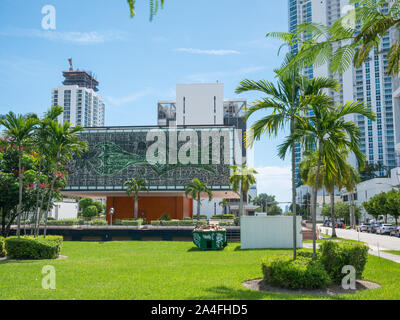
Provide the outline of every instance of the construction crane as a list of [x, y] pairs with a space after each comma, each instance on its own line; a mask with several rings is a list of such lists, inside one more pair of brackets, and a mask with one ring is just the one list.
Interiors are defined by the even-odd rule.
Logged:
[[68, 59], [70, 67], [69, 71], [72, 72], [73, 70], [72, 58], [70, 58]]

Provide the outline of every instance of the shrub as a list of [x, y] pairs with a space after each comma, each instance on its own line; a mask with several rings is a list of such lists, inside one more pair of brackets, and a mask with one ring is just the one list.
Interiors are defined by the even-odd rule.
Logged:
[[144, 220], [144, 219], [139, 218], [137, 219], [124, 219], [120, 221], [121, 224], [119, 225], [130, 226], [141, 226], [143, 224]]
[[93, 206], [89, 206], [83, 209], [82, 215], [86, 218], [89, 219], [93, 217], [97, 216], [98, 212], [98, 211], [96, 206], [92, 205]]
[[108, 225], [107, 221], [103, 219], [96, 219], [91, 221], [90, 220], [89, 225], [96, 226], [101, 226]]
[[197, 221], [195, 221], [191, 219], [186, 219], [179, 221], [179, 226], [194, 226], [196, 222]]
[[235, 215], [231, 214], [224, 214], [222, 215], [214, 215], [210, 218], [213, 219], [232, 219], [232, 221], [235, 217]]
[[2, 237], [0, 237], [0, 257], [4, 257], [6, 256], [5, 243], [5, 239]]
[[161, 221], [159, 220], [153, 220], [152, 222], [151, 220], [151, 225], [154, 226], [160, 226], [161, 225]]
[[265, 261], [262, 265], [262, 269], [264, 276], [264, 281], [268, 284], [285, 288], [294, 289], [311, 289], [324, 288], [329, 282], [329, 277], [322, 264], [319, 260], [314, 261], [308, 258], [299, 258], [294, 261], [288, 257], [279, 257], [269, 261]]
[[325, 241], [320, 245], [319, 250], [320, 260], [332, 280], [336, 283], [340, 284], [344, 275], [342, 272], [342, 268], [347, 265], [350, 265], [354, 267], [356, 271], [356, 275], [357, 279], [361, 279], [367, 260], [369, 248], [365, 245], [360, 243], [346, 242]]
[[171, 220], [161, 220], [161, 225], [164, 226], [178, 226], [180, 221], [175, 219]]
[[81, 198], [83, 199], [79, 200], [78, 205], [79, 203], [79, 208], [83, 210], [88, 207], [94, 205], [94, 200], [90, 198]]
[[96, 201], [92, 203], [94, 204], [92, 205], [96, 206], [97, 210], [97, 212], [99, 215], [104, 211], [104, 207], [102, 203], [100, 201]]
[[164, 220], [168, 221], [171, 220], [169, 214], [165, 213], [163, 214], [162, 215], [159, 220]]
[[84, 220], [78, 219], [66, 219], [62, 220], [56, 220], [48, 221], [47, 225], [48, 224], [50, 226], [69, 226], [78, 225], [82, 225], [84, 224]]
[[63, 238], [60, 236], [47, 236], [46, 238], [42, 237], [35, 238], [31, 236], [24, 236], [20, 238], [14, 237], [10, 237], [5, 240], [5, 245], [7, 253], [7, 256], [13, 259], [28, 259], [32, 260], [49, 259], [56, 259], [58, 256], [61, 249]]

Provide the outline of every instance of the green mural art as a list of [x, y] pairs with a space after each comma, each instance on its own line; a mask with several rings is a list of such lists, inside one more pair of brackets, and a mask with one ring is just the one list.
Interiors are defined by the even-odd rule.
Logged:
[[[179, 163], [175, 164], [150, 164], [146, 159], [146, 152], [151, 142], [146, 141], [146, 131], [105, 132], [92, 129], [81, 134], [82, 140], [88, 141], [89, 149], [82, 157], [74, 159], [69, 165], [68, 189], [91, 190], [124, 190], [124, 182], [131, 178], [146, 178], [149, 186], [157, 189], [180, 190], [196, 177], [207, 183], [212, 189], [229, 189], [229, 179], [230, 171], [229, 164], [184, 164]], [[221, 143], [221, 153], [224, 147]]]

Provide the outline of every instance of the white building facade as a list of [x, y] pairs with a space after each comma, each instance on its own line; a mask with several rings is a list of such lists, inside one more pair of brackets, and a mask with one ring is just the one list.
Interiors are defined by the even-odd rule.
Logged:
[[[219, 126], [223, 125], [228, 126], [233, 126], [243, 133], [246, 131], [246, 124], [243, 118], [242, 113], [245, 108], [247, 103], [247, 99], [224, 99], [224, 85], [221, 83], [211, 83], [209, 84], [180, 84], [176, 85], [176, 100], [162, 100], [158, 101], [158, 117], [157, 122], [159, 126], [167, 126], [171, 127], [178, 126], [210, 126], [214, 125]], [[223, 198], [216, 198], [209, 202], [208, 199], [202, 200], [201, 213], [209, 217], [216, 214], [218, 215], [223, 214], [223, 207], [219, 204]], [[234, 142], [242, 144], [242, 151], [241, 155], [235, 157], [236, 161], [242, 163], [246, 163], [246, 150], [243, 145], [242, 142], [242, 137], [236, 137]], [[197, 202], [193, 200], [193, 215], [197, 215]], [[240, 150], [240, 146], [235, 146], [235, 150]]]
[[52, 105], [58, 105], [64, 107], [64, 113], [59, 116], [59, 122], [69, 121], [74, 125], [80, 125], [84, 127], [101, 127], [105, 125], [105, 104], [101, 96], [91, 88], [80, 87], [77, 85], [64, 85], [52, 90]]
[[[386, 54], [391, 46], [398, 37], [398, 33], [393, 30], [383, 37], [379, 48], [372, 51], [367, 61], [358, 68], [351, 67], [342, 75], [335, 75], [334, 78], [338, 80], [341, 85], [340, 92], [329, 92], [338, 104], [353, 100], [362, 101], [370, 105], [377, 116], [377, 121], [373, 122], [362, 116], [355, 115], [349, 116], [345, 119], [354, 121], [363, 132], [360, 145], [362, 151], [366, 156], [367, 161], [372, 164], [381, 163], [391, 170], [399, 165], [399, 157], [394, 145], [400, 144], [400, 82], [385, 74], [388, 63]], [[350, 0], [289, 0], [289, 28], [291, 32], [295, 31], [298, 25], [304, 22], [320, 23], [324, 25], [330, 26], [345, 13]], [[311, 67], [303, 72], [312, 77], [332, 77], [327, 64], [318, 68]], [[297, 146], [296, 155], [297, 173], [302, 154], [301, 146]], [[355, 159], [350, 157], [349, 161], [356, 165]], [[383, 176], [386, 172], [382, 171], [377, 174]], [[295, 46], [291, 49], [295, 51], [299, 48]], [[390, 9], [383, 7], [383, 12]], [[397, 93], [392, 93], [398, 88]]]

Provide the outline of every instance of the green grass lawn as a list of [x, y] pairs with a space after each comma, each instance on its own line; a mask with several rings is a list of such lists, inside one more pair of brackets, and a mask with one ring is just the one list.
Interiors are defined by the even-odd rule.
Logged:
[[[318, 297], [259, 292], [250, 290], [242, 286], [243, 281], [262, 277], [261, 262], [264, 257], [278, 255], [291, 255], [291, 250], [239, 250], [239, 244], [230, 244], [222, 251], [198, 251], [191, 242], [108, 242], [101, 244], [94, 242], [65, 242], [61, 253], [69, 257], [65, 259], [40, 261], [0, 261], [0, 300], [9, 299], [211, 299], [317, 299]], [[400, 299], [400, 264], [370, 255], [363, 278], [381, 284], [383, 288], [356, 293], [355, 295], [344, 295], [335, 297], [335, 299]], [[42, 275], [41, 270], [44, 265], [53, 265], [56, 270], [57, 290], [45, 290], [41, 288]]]
[[400, 255], [400, 251], [392, 250], [393, 251], [388, 250], [390, 251], [383, 251], [385, 252], [396, 255]]

